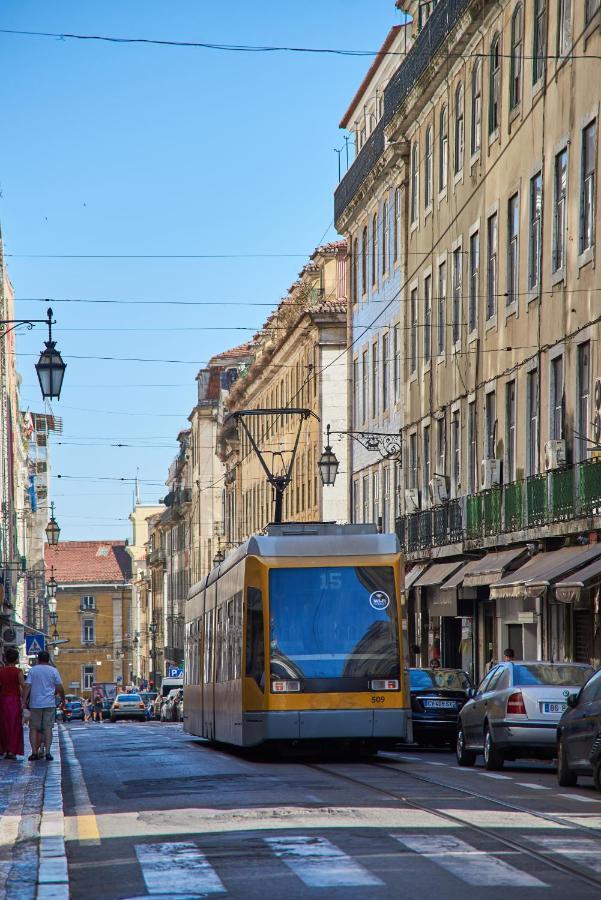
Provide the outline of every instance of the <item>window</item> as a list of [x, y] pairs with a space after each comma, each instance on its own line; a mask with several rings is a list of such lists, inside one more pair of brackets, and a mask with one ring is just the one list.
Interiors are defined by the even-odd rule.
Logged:
[[94, 643], [95, 639], [95, 626], [94, 619], [82, 619], [82, 643]]
[[400, 228], [401, 206], [401, 195], [400, 188], [397, 187], [395, 191], [394, 200], [394, 220], [393, 245], [394, 262], [398, 261], [400, 254]]
[[400, 462], [396, 461], [394, 465], [395, 479], [395, 517], [400, 517], [402, 510], [401, 500], [402, 484], [402, 471]]
[[431, 332], [432, 316], [432, 288], [431, 284], [432, 280], [430, 274], [424, 278], [424, 323], [423, 346], [424, 363], [426, 364], [431, 360], [432, 346]]
[[468, 302], [469, 306], [468, 311], [468, 332], [473, 332], [477, 326], [477, 317], [479, 286], [479, 232], [477, 231], [470, 236], [469, 247], [469, 291]]
[[365, 475], [362, 480], [363, 508], [363, 522], [366, 523], [370, 521], [369, 514], [369, 476]]
[[558, 39], [557, 52], [560, 57], [565, 57], [570, 53], [572, 45], [572, 0], [558, 0]]
[[446, 104], [441, 108], [440, 117], [439, 140], [439, 192], [443, 191], [447, 186], [448, 174], [448, 110]]
[[454, 143], [454, 173], [457, 174], [461, 172], [463, 168], [464, 150], [464, 109], [463, 86], [461, 82], [457, 87], [455, 93], [455, 120]]
[[368, 351], [364, 350], [362, 354], [362, 421], [366, 423], [368, 414], [367, 400], [368, 394]]
[[506, 384], [506, 426], [505, 430], [506, 452], [506, 470], [504, 478], [505, 482], [512, 482], [516, 480], [516, 383], [514, 379]]
[[498, 236], [497, 217], [497, 213], [493, 213], [487, 220], [487, 286], [486, 317], [489, 321], [496, 313], [498, 275], [497, 262], [497, 240]]
[[417, 341], [418, 319], [418, 292], [416, 287], [411, 291], [410, 298], [410, 321], [409, 344], [409, 374], [411, 375], [415, 373], [417, 369]]
[[389, 205], [387, 200], [384, 200], [382, 208], [382, 265], [381, 270], [383, 275], [387, 272], [388, 264], [388, 253], [389, 231]]
[[[247, 587], [247, 613], [245, 667], [245, 674], [254, 680], [261, 691], [263, 691], [263, 685], [265, 665], [264, 620], [263, 615], [262, 594], [261, 590], [254, 587]], [[211, 666], [210, 655], [213, 641], [210, 628], [205, 635], [205, 660], [205, 682], [210, 681]], [[206, 626], [211, 624], [211, 612], [207, 612], [205, 616]]]
[[372, 286], [375, 287], [377, 283], [377, 266], [378, 244], [378, 215], [376, 212], [372, 219], [372, 268], [371, 272], [372, 278]]
[[367, 291], [367, 281], [368, 239], [368, 235], [367, 226], [364, 226], [362, 233], [361, 269], [362, 281], [362, 292], [364, 295]]
[[482, 70], [481, 61], [477, 60], [472, 68], [471, 81], [471, 139], [470, 144], [471, 154], [474, 155], [480, 150], [481, 142], [482, 88], [481, 83], [481, 74]]
[[452, 286], [452, 340], [454, 345], [459, 344], [461, 337], [462, 282], [462, 249], [459, 247], [453, 250], [452, 265], [453, 263]]
[[426, 209], [431, 205], [433, 198], [433, 128], [431, 124], [426, 130], [425, 141], [425, 174], [424, 197], [424, 204]]
[[560, 355], [551, 360], [550, 371], [550, 411], [549, 438], [552, 440], [560, 440], [563, 436], [563, 357]]
[[566, 147], [555, 156], [554, 186], [553, 246], [552, 263], [554, 272], [560, 271], [565, 266], [565, 242], [567, 199], [567, 169], [568, 155]]
[[468, 483], [467, 489], [469, 494], [474, 494], [477, 490], [477, 467], [478, 463], [477, 454], [476, 408], [476, 401], [471, 401], [468, 405], [468, 432], [467, 437], [468, 445], [467, 449], [468, 455], [467, 463], [468, 467], [467, 475]]
[[95, 596], [86, 595], [81, 597], [81, 601], [80, 605], [82, 609], [92, 610], [96, 608], [95, 601]]
[[393, 343], [394, 365], [394, 371], [393, 375], [394, 379], [394, 395], [395, 401], [398, 401], [400, 394], [401, 357], [400, 336], [400, 328], [398, 324], [395, 324], [393, 331]]
[[389, 401], [389, 374], [390, 370], [389, 363], [389, 335], [387, 332], [382, 338], [382, 410], [385, 411], [388, 409]]
[[511, 41], [510, 64], [510, 108], [513, 109], [519, 105], [521, 98], [522, 58], [523, 34], [523, 9], [521, 3], [516, 6], [513, 13], [511, 23]]
[[527, 382], [526, 386], [527, 394], [527, 444], [526, 451], [527, 475], [533, 475], [538, 473], [538, 410], [539, 406], [538, 387], [538, 369], [533, 369], [527, 373]]
[[412, 433], [409, 437], [409, 459], [408, 482], [408, 486], [411, 490], [417, 488], [418, 484], [418, 461], [417, 438], [417, 433]]
[[360, 523], [360, 483], [358, 479], [353, 482], [353, 523]]
[[378, 362], [378, 342], [376, 341], [372, 346], [372, 414], [373, 418], [376, 418], [378, 414], [378, 393], [379, 385], [378, 381], [379, 377]]
[[92, 664], [87, 666], [82, 666], [82, 690], [91, 690], [93, 684], [95, 680], [95, 668]]
[[357, 303], [358, 297], [358, 254], [359, 250], [358, 241], [355, 237], [352, 244], [352, 253], [351, 266], [352, 276], [351, 274], [352, 283], [351, 287], [352, 291], [352, 299], [353, 303]]
[[418, 211], [418, 166], [419, 162], [418, 157], [418, 147], [417, 142], [413, 143], [411, 151], [411, 187], [410, 210], [411, 214], [410, 219], [412, 224], [417, 223]]
[[586, 23], [590, 22], [594, 15], [598, 12], [601, 7], [601, 0], [586, 0], [586, 12], [585, 17]]
[[493, 38], [490, 49], [489, 64], [490, 69], [489, 74], [489, 134], [492, 135], [497, 131], [500, 121], [500, 81], [501, 77], [500, 64], [500, 37], [497, 33]]
[[542, 223], [542, 175], [539, 171], [530, 179], [529, 222], [529, 253], [528, 286], [531, 291], [540, 288], [540, 267]]
[[455, 497], [459, 496], [461, 483], [460, 472], [460, 415], [458, 410], [452, 413], [451, 422], [451, 470], [452, 492]]
[[590, 416], [589, 400], [590, 386], [590, 344], [586, 342], [578, 345], [577, 350], [577, 398], [576, 421], [576, 456], [578, 462], [587, 460], [588, 455], [588, 439]]
[[380, 514], [379, 485], [379, 474], [377, 471], [372, 473], [372, 488], [373, 510], [373, 515], [372, 520], [374, 523], [379, 524]]
[[438, 275], [438, 330], [437, 349], [438, 355], [444, 354], [445, 348], [446, 311], [446, 261], [439, 264]]
[[383, 479], [383, 490], [382, 513], [382, 529], [385, 533], [389, 531], [390, 527], [390, 466], [384, 466], [382, 471]]
[[423, 485], [423, 496], [427, 498], [429, 491], [429, 485], [432, 477], [431, 472], [431, 448], [430, 427], [429, 425], [423, 428], [422, 459]]
[[533, 56], [532, 79], [533, 84], [537, 84], [544, 74], [545, 68], [545, 12], [546, 0], [534, 0]]
[[490, 459], [494, 459], [496, 455], [496, 392], [492, 390], [486, 393], [485, 398], [485, 423], [484, 446], [485, 458]]
[[359, 379], [359, 360], [355, 359], [353, 362], [353, 429], [360, 420], [359, 399], [359, 392], [360, 388]]
[[446, 434], [445, 419], [441, 418], [437, 420], [436, 451], [436, 474], [443, 476], [446, 474]]
[[580, 254], [593, 247], [594, 242], [595, 188], [596, 129], [596, 121], [592, 121], [582, 132], [582, 165], [581, 178], [582, 188], [581, 192], [580, 235]]
[[508, 306], [518, 301], [519, 287], [519, 201], [518, 194], [514, 194], [508, 201], [508, 250], [507, 273], [507, 288], [506, 305]]

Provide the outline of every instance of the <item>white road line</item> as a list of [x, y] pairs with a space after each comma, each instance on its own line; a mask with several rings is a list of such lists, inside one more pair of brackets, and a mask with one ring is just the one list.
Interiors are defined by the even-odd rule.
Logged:
[[514, 780], [510, 776], [502, 775], [494, 773], [486, 772], [478, 772], [481, 776], [499, 780]]
[[81, 765], [76, 755], [72, 739], [66, 728], [62, 725], [61, 732], [64, 743], [65, 757], [69, 772], [72, 787], [74, 803], [76, 814], [77, 830], [80, 845], [100, 846], [100, 838], [95, 814], [90, 799]]
[[439, 835], [410, 834], [406, 835], [392, 835], [397, 841], [448, 871], [471, 886], [494, 887], [501, 886], [524, 887], [548, 887], [543, 882], [528, 873], [518, 869], [485, 851], [479, 851], [460, 839], [450, 835]]
[[550, 788], [545, 786], [534, 783], [519, 783], [519, 782], [515, 784], [518, 786], [523, 787], [535, 790], [550, 790]]
[[424, 760], [420, 757], [419, 756], [399, 755], [398, 758], [404, 761], [413, 761], [424, 762]]
[[49, 763], [45, 782], [43, 806], [40, 825], [39, 864], [38, 868], [36, 900], [69, 900], [69, 883], [68, 868], [65, 847], [65, 827], [62, 792], [60, 733], [53, 745], [54, 761]]
[[559, 793], [558, 796], [582, 802], [592, 803], [596, 803], [601, 802], [597, 799], [574, 794], [564, 793]]
[[264, 838], [274, 852], [304, 883], [308, 887], [322, 888], [371, 886], [381, 886], [383, 882], [325, 838], [305, 836], [280, 837]]
[[215, 871], [193, 842], [172, 842], [155, 844], [135, 844], [135, 850], [149, 895], [165, 895], [167, 887], [171, 897], [178, 895], [190, 895], [197, 896], [206, 894], [225, 893], [226, 889]]
[[429, 761], [428, 764], [431, 765], [436, 766], [449, 767], [449, 764], [444, 763], [435, 761]]
[[538, 835], [529, 837], [529, 840], [549, 852], [561, 854], [578, 863], [601, 874], [601, 855], [598, 842], [590, 838]]

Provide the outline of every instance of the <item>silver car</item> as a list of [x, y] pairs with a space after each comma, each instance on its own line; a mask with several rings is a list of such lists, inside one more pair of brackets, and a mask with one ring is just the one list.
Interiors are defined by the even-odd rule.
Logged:
[[485, 768], [489, 770], [501, 770], [505, 761], [525, 757], [541, 759], [552, 759], [556, 756], [557, 724], [567, 706], [567, 696], [578, 691], [593, 671], [591, 665], [538, 661], [499, 662], [484, 678], [460, 712], [458, 723], [457, 746], [457, 761], [460, 766], [473, 766], [478, 754], [483, 754]]
[[141, 721], [145, 721], [146, 717], [146, 708], [144, 702], [139, 694], [119, 694], [115, 699], [110, 710], [110, 719], [113, 723], [120, 719], [135, 719]]

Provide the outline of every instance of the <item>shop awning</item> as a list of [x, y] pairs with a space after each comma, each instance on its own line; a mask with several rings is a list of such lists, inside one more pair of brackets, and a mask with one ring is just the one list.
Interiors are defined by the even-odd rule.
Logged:
[[530, 559], [522, 566], [499, 581], [491, 585], [491, 598], [496, 599], [505, 598], [540, 597], [548, 587], [586, 565], [601, 557], [601, 544], [595, 544], [582, 547], [569, 547], [549, 552], [538, 554]]
[[410, 571], [405, 574], [405, 591], [408, 591], [413, 585], [417, 578], [423, 573], [426, 568], [425, 564], [420, 565], [415, 565]]
[[577, 602], [579, 598], [581, 590], [589, 587], [596, 582], [601, 582], [601, 557], [598, 557], [595, 561], [573, 573], [567, 578], [556, 583], [555, 588], [555, 592], [557, 599], [563, 602]]
[[463, 565], [463, 560], [457, 560], [450, 562], [432, 564], [414, 583], [415, 587], [430, 587], [440, 585]]
[[442, 590], [453, 590], [461, 586], [468, 588], [486, 586], [498, 581], [506, 574], [507, 570], [516, 564], [521, 557], [526, 558], [527, 552], [524, 547], [513, 547], [513, 548], [501, 551], [490, 552], [480, 559], [472, 560], [465, 565], [457, 572], [442, 586]]

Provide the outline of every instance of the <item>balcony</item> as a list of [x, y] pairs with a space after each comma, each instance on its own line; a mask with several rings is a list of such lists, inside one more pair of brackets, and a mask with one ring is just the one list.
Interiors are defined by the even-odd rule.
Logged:
[[147, 557], [147, 564], [150, 566], [157, 566], [166, 564], [166, 551], [162, 548], [158, 548], [148, 552]]
[[[413, 554], [432, 548], [467, 541], [488, 543], [498, 534], [521, 533], [521, 540], [528, 538], [526, 532], [552, 525], [577, 521], [601, 515], [601, 459], [594, 459], [500, 486], [452, 500], [440, 506], [420, 511], [397, 519], [396, 531], [404, 551]], [[588, 523], [579, 522], [576, 531]]]
[[163, 500], [164, 505], [168, 507], [179, 506], [192, 501], [192, 488], [176, 488], [168, 493]]

